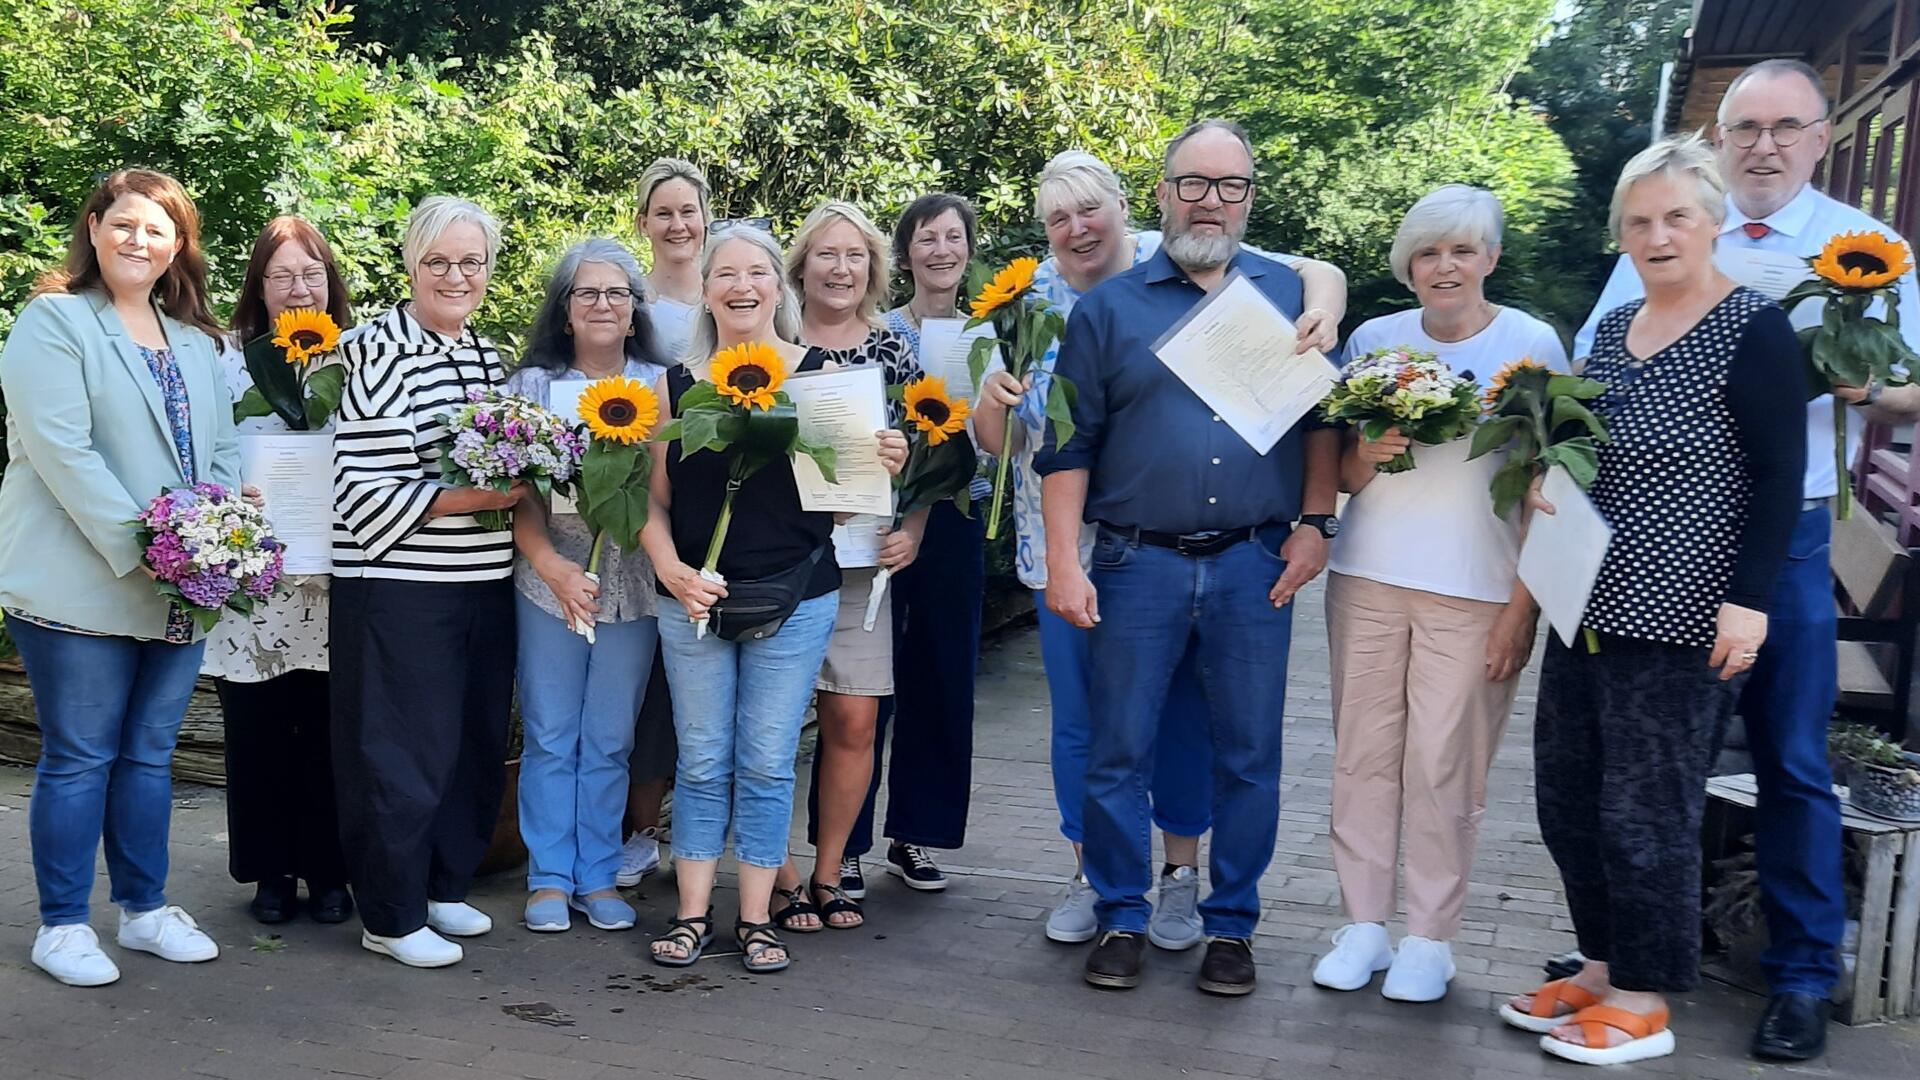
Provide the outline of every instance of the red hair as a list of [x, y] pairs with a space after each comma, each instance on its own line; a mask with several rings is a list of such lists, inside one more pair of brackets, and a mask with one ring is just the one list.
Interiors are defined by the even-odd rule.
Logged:
[[265, 294], [266, 267], [282, 245], [291, 242], [298, 243], [307, 253], [323, 265], [327, 279], [328, 299], [327, 313], [338, 327], [344, 329], [352, 325], [350, 298], [333, 251], [316, 227], [299, 216], [286, 215], [274, 218], [265, 225], [254, 243], [231, 321], [233, 335], [241, 347], [269, 331]]
[[200, 244], [200, 219], [196, 208], [178, 181], [163, 172], [133, 168], [116, 171], [105, 178], [79, 208], [64, 265], [39, 277], [33, 293], [77, 293], [95, 289], [107, 291], [91, 235], [91, 225], [125, 195], [140, 195], [158, 204], [171, 219], [180, 244], [176, 255], [152, 290], [161, 311], [218, 339], [223, 332], [209, 309], [206, 262]]

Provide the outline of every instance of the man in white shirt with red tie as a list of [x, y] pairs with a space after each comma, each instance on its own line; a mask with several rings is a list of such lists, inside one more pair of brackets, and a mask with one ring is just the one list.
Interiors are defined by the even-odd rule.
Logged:
[[[1824, 1051], [1828, 996], [1839, 974], [1839, 952], [1845, 921], [1839, 804], [1832, 793], [1825, 738], [1837, 691], [1834, 606], [1829, 575], [1830, 504], [1842, 479], [1835, 474], [1833, 399], [1823, 395], [1807, 403], [1808, 466], [1801, 517], [1770, 607], [1768, 637], [1740, 699], [1759, 792], [1755, 823], [1756, 858], [1770, 942], [1760, 961], [1772, 996], [1751, 1044], [1756, 1057], [1791, 1060], [1813, 1059]], [[1728, 187], [1727, 211], [1716, 246], [1716, 260], [1731, 266], [1745, 250], [1810, 257], [1837, 233], [1872, 231], [1897, 239], [1894, 229], [1809, 185], [1831, 139], [1830, 103], [1817, 72], [1802, 61], [1779, 59], [1756, 64], [1735, 77], [1722, 100], [1714, 133], [1720, 169]], [[1920, 415], [1920, 386], [1864, 388], [1836, 385], [1832, 394], [1848, 404], [1849, 451], [1857, 450], [1866, 422], [1899, 423]], [[1622, 256], [1575, 343], [1574, 356], [1585, 358], [1602, 315], [1645, 294], [1629, 259]], [[1902, 336], [1920, 350], [1920, 292], [1911, 269], [1897, 283]], [[1810, 300], [1791, 313], [1796, 328], [1819, 323], [1822, 304]]]

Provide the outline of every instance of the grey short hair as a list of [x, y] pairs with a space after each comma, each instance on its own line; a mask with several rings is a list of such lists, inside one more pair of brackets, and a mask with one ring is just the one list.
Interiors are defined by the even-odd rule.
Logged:
[[1035, 217], [1042, 222], [1056, 211], [1064, 208], [1083, 209], [1101, 205], [1109, 201], [1123, 207], [1126, 200], [1125, 191], [1113, 169], [1099, 158], [1084, 150], [1075, 149], [1061, 152], [1049, 160], [1039, 175], [1036, 186]]
[[784, 256], [778, 242], [770, 233], [752, 226], [736, 225], [718, 233], [710, 233], [702, 252], [699, 265], [703, 288], [703, 296], [696, 309], [694, 322], [686, 352], [680, 359], [684, 363], [706, 361], [716, 352], [718, 339], [716, 322], [704, 299], [704, 286], [719, 247], [725, 243], [736, 240], [747, 241], [760, 248], [768, 258], [779, 288], [773, 326], [776, 336], [791, 343], [798, 343], [800, 334], [799, 299], [783, 270]]
[[709, 183], [704, 173], [697, 165], [681, 158], [663, 157], [654, 160], [640, 176], [638, 182], [638, 202], [635, 220], [635, 230], [644, 234], [644, 224], [652, 194], [661, 184], [673, 180], [684, 181], [694, 188], [703, 219], [710, 222], [712, 218]]
[[1725, 123], [1728, 102], [1745, 83], [1755, 78], [1794, 75], [1801, 77], [1813, 88], [1820, 105], [1819, 117], [1802, 119], [1808, 122], [1826, 118], [1831, 114], [1832, 104], [1822, 76], [1812, 65], [1798, 58], [1773, 58], [1761, 61], [1743, 70], [1731, 81], [1721, 99], [1716, 115], [1717, 122]]
[[1431, 245], [1460, 237], [1471, 237], [1491, 251], [1501, 247], [1505, 214], [1500, 200], [1489, 191], [1463, 184], [1446, 184], [1425, 195], [1410, 208], [1396, 231], [1390, 250], [1390, 266], [1396, 279], [1411, 289], [1410, 264], [1415, 252]]
[[1164, 153], [1162, 173], [1163, 179], [1170, 179], [1172, 175], [1172, 161], [1183, 144], [1190, 139], [1206, 131], [1224, 131], [1237, 139], [1251, 162], [1256, 160], [1248, 133], [1241, 125], [1234, 121], [1215, 118], [1197, 120], [1185, 128], [1168, 143]]
[[796, 233], [785, 263], [786, 278], [804, 305], [803, 281], [804, 265], [817, 235], [838, 221], [850, 223], [861, 236], [868, 255], [868, 279], [862, 300], [861, 314], [870, 323], [881, 326], [880, 317], [888, 295], [890, 276], [889, 242], [866, 214], [853, 204], [839, 200], [830, 200], [822, 203], [809, 213]]
[[493, 215], [474, 202], [453, 196], [433, 195], [421, 201], [409, 216], [403, 240], [403, 260], [410, 274], [424, 255], [453, 224], [464, 222], [475, 224], [482, 232], [485, 240], [487, 265], [491, 269], [495, 264], [501, 241], [500, 225]]
[[1623, 168], [1612, 195], [1608, 224], [1610, 234], [1617, 244], [1620, 237], [1624, 201], [1633, 184], [1657, 174], [1691, 178], [1696, 184], [1701, 205], [1716, 226], [1725, 219], [1726, 184], [1718, 169], [1712, 147], [1696, 133], [1666, 138], [1639, 152]]

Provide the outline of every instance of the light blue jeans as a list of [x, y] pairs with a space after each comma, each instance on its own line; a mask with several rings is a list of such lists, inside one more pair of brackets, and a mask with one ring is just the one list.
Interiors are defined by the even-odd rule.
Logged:
[[654, 618], [596, 625], [593, 645], [523, 595], [516, 593], [518, 694], [524, 734], [518, 797], [520, 829], [529, 852], [528, 889], [558, 889], [579, 896], [615, 887], [635, 722], [648, 680], [657, 632]]
[[676, 860], [716, 861], [724, 852], [730, 823], [736, 856], [742, 864], [776, 869], [786, 862], [795, 777], [794, 760], [804, 714], [833, 629], [838, 602], [838, 590], [801, 602], [776, 634], [766, 639], [724, 640], [710, 634], [698, 640], [683, 607], [669, 596], [660, 599], [659, 636], [670, 683], [678, 749], [674, 794], [673, 851]]

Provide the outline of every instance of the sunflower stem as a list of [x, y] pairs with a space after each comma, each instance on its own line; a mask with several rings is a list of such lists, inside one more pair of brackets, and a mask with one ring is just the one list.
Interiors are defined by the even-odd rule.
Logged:
[[1849, 520], [1852, 507], [1852, 481], [1847, 454], [1848, 430], [1846, 412], [1847, 404], [1836, 396], [1833, 402], [1834, 410], [1835, 460], [1837, 486], [1836, 499], [1836, 516], [1838, 520]]
[[703, 570], [717, 573], [717, 563], [730, 523], [734, 498], [741, 485], [741, 479], [729, 478], [712, 538], [703, 565]]
[[997, 474], [993, 489], [993, 497], [987, 523], [985, 537], [989, 540], [997, 539], [999, 525], [1008, 473], [1014, 424], [1010, 419], [1003, 433], [1003, 443], [997, 466]]
[[591, 544], [586, 569], [587, 574], [597, 574], [604, 550], [606, 535], [605, 530], [596, 530]]

